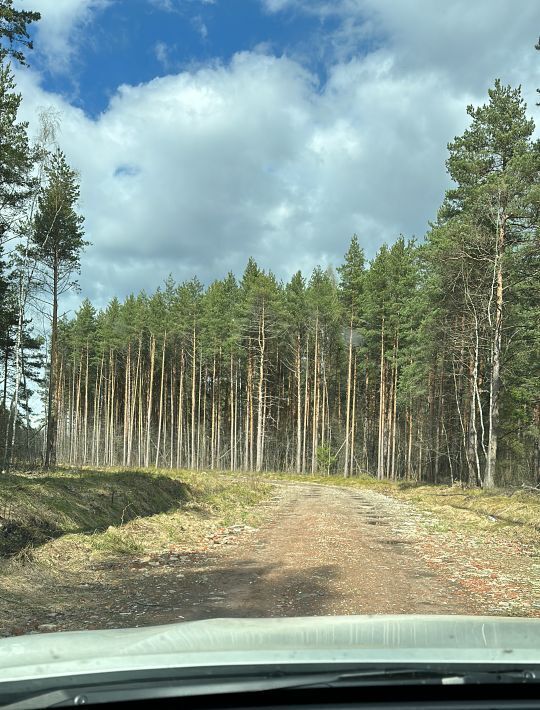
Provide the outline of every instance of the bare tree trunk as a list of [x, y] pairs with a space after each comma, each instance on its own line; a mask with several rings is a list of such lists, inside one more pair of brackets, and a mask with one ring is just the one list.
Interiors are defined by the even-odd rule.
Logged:
[[344, 477], [349, 477], [350, 446], [350, 420], [351, 398], [352, 370], [353, 340], [353, 319], [351, 314], [348, 354], [347, 377], [346, 409], [345, 444], [345, 454]]
[[183, 409], [184, 405], [183, 401], [184, 397], [184, 352], [182, 348], [180, 358], [179, 390], [178, 399], [177, 430], [176, 461], [176, 467], [181, 469], [182, 461], [183, 429]]
[[202, 348], [199, 361], [198, 380], [197, 410], [196, 447], [196, 469], [199, 470], [201, 466], [201, 452], [200, 448], [201, 434], [201, 407], [202, 385]]
[[170, 420], [169, 418], [170, 424], [169, 428], [170, 430], [170, 438], [169, 465], [170, 469], [174, 469], [174, 433], [175, 411], [175, 403], [174, 396], [176, 377], [176, 363], [175, 359], [171, 367], [170, 376]]
[[230, 385], [229, 389], [230, 405], [230, 470], [234, 472], [236, 465], [236, 443], [235, 420], [235, 380], [233, 364], [233, 353], [231, 349], [230, 360]]
[[408, 433], [407, 456], [407, 462], [406, 475], [407, 479], [412, 479], [412, 470], [411, 466], [412, 456], [413, 430], [413, 422], [412, 403], [411, 399], [409, 404], [408, 421]]
[[131, 341], [129, 341], [126, 359], [124, 386], [124, 406], [123, 429], [123, 434], [122, 438], [123, 442], [122, 459], [124, 468], [127, 465], [127, 458], [129, 431], [130, 422], [131, 402], [130, 400], [131, 396]]
[[86, 349], [85, 378], [84, 405], [84, 438], [83, 463], [86, 464], [88, 460], [88, 405], [89, 383], [89, 345], [87, 340]]
[[309, 386], [308, 382], [309, 364], [309, 336], [306, 341], [306, 359], [305, 376], [304, 399], [304, 408], [303, 431], [302, 458], [302, 473], [306, 472], [307, 459], [306, 458], [307, 453], [306, 449], [307, 443], [307, 430], [310, 405], [309, 398]]
[[195, 426], [196, 412], [196, 333], [195, 326], [193, 327], [192, 336], [192, 372], [191, 395], [191, 439], [190, 462], [190, 468], [194, 470], [196, 467], [196, 449], [195, 445], [196, 439], [196, 430]]
[[96, 465], [99, 465], [101, 453], [101, 416], [103, 408], [104, 371], [105, 363], [105, 356], [103, 352], [101, 359], [99, 379], [99, 384], [97, 406], [96, 429]]
[[221, 418], [221, 393], [222, 369], [223, 359], [221, 346], [219, 350], [219, 355], [217, 375], [217, 391], [216, 398], [217, 396], [216, 417], [216, 444], [215, 465], [218, 470], [222, 470], [221, 459], [221, 433], [222, 429]]
[[478, 433], [476, 421], [477, 407], [477, 402], [480, 407], [480, 399], [477, 397], [478, 391], [479, 342], [478, 322], [476, 319], [475, 328], [475, 344], [471, 358], [470, 373], [471, 390], [470, 397], [469, 426], [468, 435], [467, 458], [469, 465], [469, 485], [480, 485], [481, 479], [480, 462], [478, 448]]
[[135, 380], [132, 395], [130, 395], [130, 406], [128, 426], [127, 457], [126, 455], [127, 465], [131, 465], [133, 444], [133, 433], [135, 425], [137, 397], [139, 393], [139, 409], [141, 405], [140, 400], [139, 388], [140, 378], [141, 352], [142, 346], [142, 335], [140, 335], [138, 345], [137, 358], [135, 372]]
[[317, 458], [318, 436], [318, 410], [319, 404], [318, 389], [319, 385], [318, 380], [319, 356], [319, 341], [318, 334], [319, 326], [318, 313], [317, 315], [315, 329], [314, 364], [313, 365], [313, 408], [312, 431], [312, 449], [311, 472], [313, 475], [317, 470]]
[[503, 283], [503, 266], [502, 262], [505, 246], [506, 215], [502, 215], [499, 223], [497, 239], [495, 265], [496, 283], [495, 320], [491, 351], [491, 374], [490, 385], [488, 446], [484, 487], [489, 489], [494, 487], [495, 480], [498, 440], [499, 414], [499, 395], [501, 383], [500, 365], [502, 346], [503, 300], [504, 296]]
[[156, 345], [156, 338], [152, 333], [151, 337], [150, 348], [150, 366], [147, 402], [146, 431], [145, 462], [145, 467], [149, 467], [150, 463], [150, 453], [151, 433], [152, 415], [153, 393], [154, 372]]
[[396, 440], [397, 418], [397, 394], [398, 372], [398, 363], [397, 358], [399, 342], [397, 334], [396, 334], [394, 353], [393, 394], [392, 418], [391, 435], [391, 477], [394, 481], [396, 477]]
[[263, 422], [264, 406], [263, 397], [264, 375], [266, 337], [265, 327], [265, 310], [263, 305], [262, 313], [259, 320], [259, 334], [258, 338], [259, 352], [259, 366], [257, 414], [256, 462], [256, 471], [260, 472], [262, 468], [262, 463], [264, 439]]
[[53, 291], [52, 289], [53, 302], [50, 349], [50, 366], [48, 396], [47, 415], [47, 428], [45, 457], [44, 466], [48, 468], [55, 465], [56, 461], [57, 414], [58, 410], [57, 383], [57, 366], [58, 368], [57, 355], [58, 321], [58, 287], [59, 281], [58, 264], [58, 260], [55, 255], [53, 267]]
[[155, 462], [155, 468], [158, 468], [160, 451], [162, 430], [163, 408], [164, 385], [165, 365], [166, 341], [166, 332], [163, 339], [162, 354], [161, 366], [160, 389], [159, 402], [158, 425], [157, 440]]
[[295, 363], [296, 390], [297, 404], [296, 411], [297, 417], [296, 427], [297, 431], [296, 442], [296, 472], [300, 473], [302, 469], [302, 399], [301, 376], [301, 341], [300, 334], [297, 334], [296, 340]]
[[216, 458], [215, 439], [216, 441], [216, 358], [214, 353], [213, 359], [212, 374], [212, 386], [211, 409], [211, 424], [210, 467], [212, 470], [215, 468]]
[[352, 406], [350, 434], [350, 470], [349, 475], [354, 475], [355, 469], [354, 465], [355, 457], [355, 443], [356, 421], [356, 410], [357, 388], [357, 358], [355, 354], [353, 368]]
[[366, 353], [365, 360], [364, 398], [363, 436], [362, 454], [364, 465], [366, 471], [370, 470], [369, 452], [368, 443], [370, 431], [369, 422], [369, 406], [370, 400], [369, 379], [368, 356]]
[[377, 475], [378, 479], [384, 479], [384, 450], [385, 428], [385, 370], [384, 347], [384, 319], [383, 317], [381, 328], [381, 341], [380, 364], [380, 381], [379, 404], [379, 421], [378, 444], [378, 454]]
[[74, 438], [74, 458], [75, 462], [80, 463], [81, 459], [80, 442], [81, 416], [80, 418], [81, 398], [82, 374], [83, 363], [82, 358], [82, 354], [79, 355], [79, 364], [77, 378], [77, 382], [75, 400], [75, 418], [74, 429], [75, 433]]

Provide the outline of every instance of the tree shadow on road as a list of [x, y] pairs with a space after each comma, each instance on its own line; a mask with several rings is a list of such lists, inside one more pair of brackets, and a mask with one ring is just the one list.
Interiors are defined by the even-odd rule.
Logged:
[[90, 583], [82, 590], [77, 590], [61, 605], [51, 601], [51, 610], [45, 610], [33, 622], [33, 628], [50, 620], [50, 614], [58, 614], [53, 620], [59, 630], [122, 628], [165, 624], [215, 618], [239, 618], [313, 616], [328, 613], [328, 603], [335, 600], [335, 590], [329, 591], [337, 570], [333, 565], [320, 565], [294, 572], [273, 564], [262, 565], [256, 560], [246, 560], [228, 565], [223, 565], [223, 559], [215, 561], [202, 555], [193, 554], [189, 561], [170, 564], [159, 568], [149, 567], [134, 569], [127, 564], [109, 570], [100, 583]]

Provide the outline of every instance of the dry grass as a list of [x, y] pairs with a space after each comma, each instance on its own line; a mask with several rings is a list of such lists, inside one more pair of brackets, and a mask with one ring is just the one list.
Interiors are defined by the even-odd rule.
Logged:
[[259, 478], [202, 472], [159, 470], [66, 470], [45, 474], [10, 474], [0, 492], [0, 506], [4, 533], [0, 535], [0, 626], [6, 626], [16, 611], [17, 619], [51, 607], [52, 600], [57, 611], [72, 606], [79, 597], [83, 606], [87, 588], [104, 583], [103, 567], [115, 560], [118, 565], [125, 556], [156, 553], [171, 549], [186, 550], [199, 546], [209, 532], [232, 523], [257, 524], [256, 505], [268, 495], [273, 485]]

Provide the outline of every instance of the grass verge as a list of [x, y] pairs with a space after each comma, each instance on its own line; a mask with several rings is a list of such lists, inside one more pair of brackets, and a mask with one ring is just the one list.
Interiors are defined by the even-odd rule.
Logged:
[[256, 505], [267, 497], [272, 487], [271, 483], [255, 477], [190, 471], [109, 469], [105, 470], [66, 469], [44, 474], [12, 474], [4, 478], [0, 498], [0, 628], [45, 610], [73, 608], [79, 598], [83, 606], [87, 588], [107, 583], [105, 569], [109, 563], [121, 566], [125, 556], [188, 550], [201, 546], [207, 535], [218, 528], [235, 523], [257, 524], [259, 520]]

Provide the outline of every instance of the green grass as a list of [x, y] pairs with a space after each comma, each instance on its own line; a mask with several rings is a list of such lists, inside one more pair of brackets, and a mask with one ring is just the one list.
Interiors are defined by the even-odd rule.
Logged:
[[248, 509], [259, 501], [269, 489], [269, 485], [248, 477], [244, 479], [212, 473], [198, 473], [187, 471], [145, 469], [141, 470], [115, 469], [60, 469], [47, 473], [15, 473], [4, 475], [0, 482], [0, 557], [13, 556], [57, 538], [63, 538], [79, 543], [84, 542], [94, 550], [112, 553], [132, 553], [144, 549], [144, 540], [140, 541], [140, 529], [137, 535], [129, 533], [141, 527], [143, 521], [154, 530], [154, 538], [162, 527], [179, 537], [182, 526], [178, 521], [179, 512], [190, 518], [219, 518], [226, 524], [248, 514]]
[[[4, 477], [0, 489], [0, 630], [24, 624], [37, 613], [88, 607], [88, 585], [112, 584], [111, 593], [121, 578], [121, 571], [131, 556], [162, 554], [173, 550], [179, 552], [205, 548], [209, 534], [232, 523], [258, 524], [261, 514], [256, 505], [269, 496], [273, 484], [252, 475], [168, 470], [122, 470], [60, 469], [49, 473], [14, 473]], [[118, 570], [110, 580], [106, 571], [111, 566]]]

